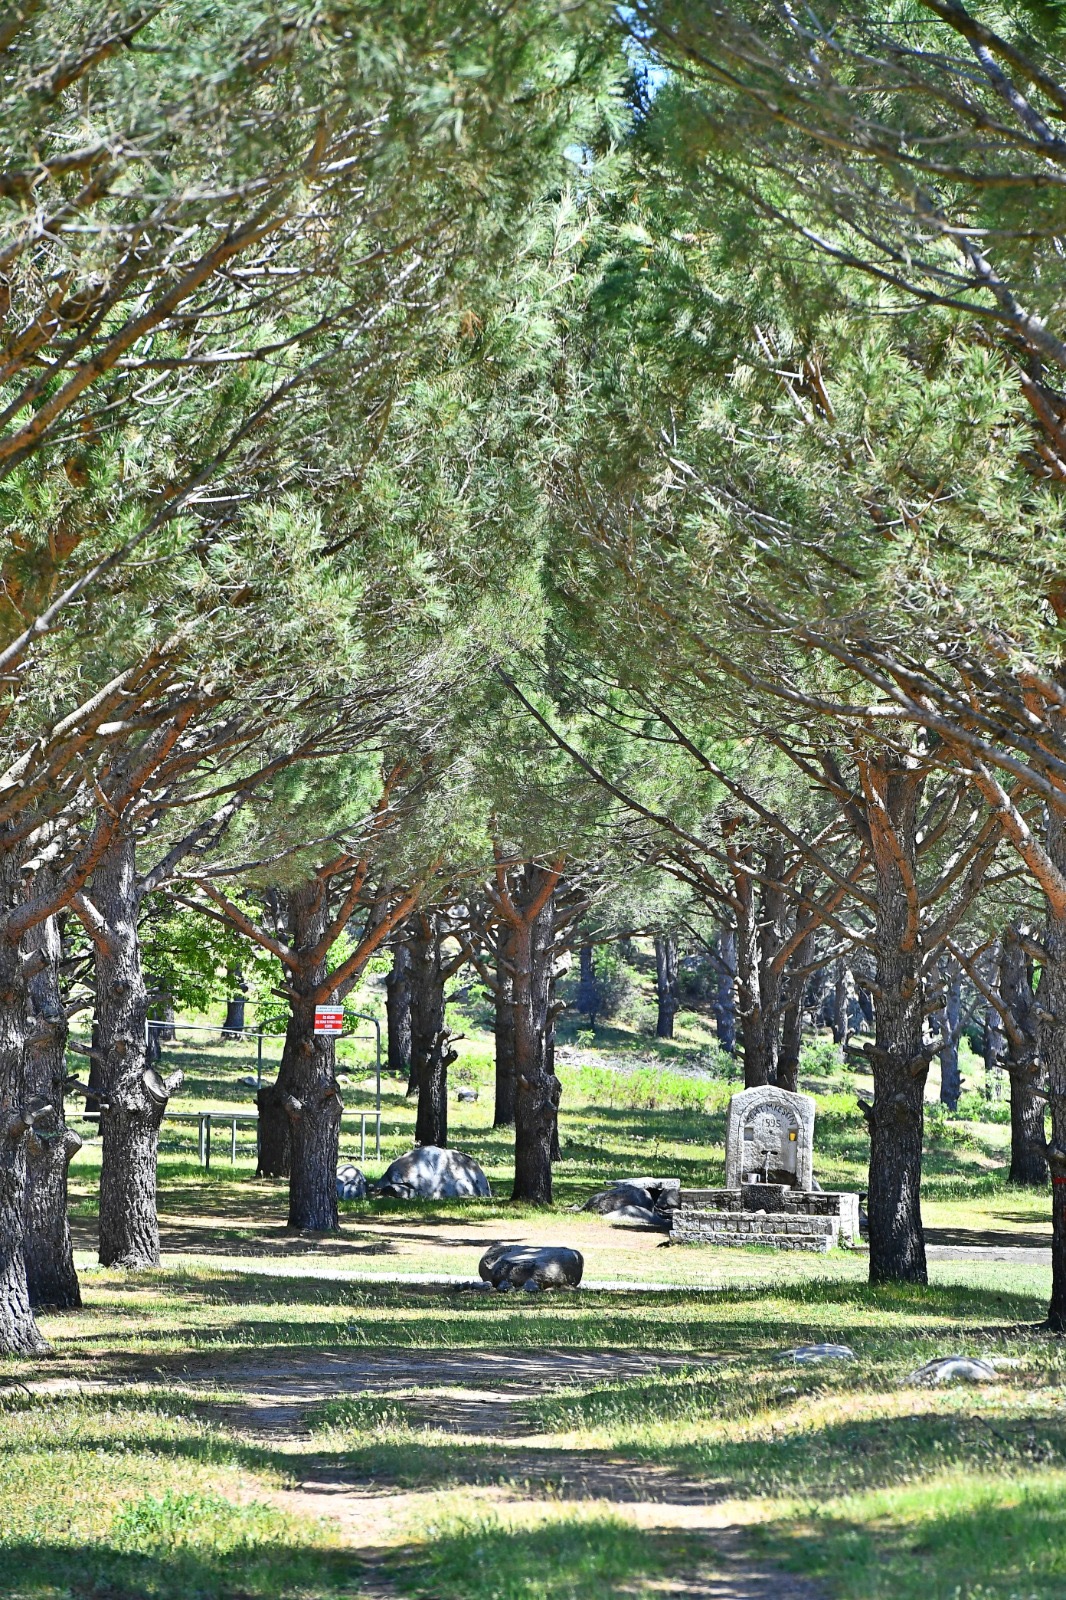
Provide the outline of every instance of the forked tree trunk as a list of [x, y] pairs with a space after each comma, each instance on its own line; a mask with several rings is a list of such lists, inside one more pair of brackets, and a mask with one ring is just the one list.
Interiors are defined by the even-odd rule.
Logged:
[[[41, 1351], [46, 1347], [31, 1310], [24, 1252], [24, 1231], [27, 1159], [26, 1141], [32, 1109], [28, 1104], [25, 1076], [26, 1041], [30, 1028], [30, 1003], [23, 959], [17, 944], [0, 939], [0, 1353], [27, 1354]], [[18, 861], [14, 851], [0, 852], [0, 916], [17, 908], [22, 897]]]
[[494, 1127], [512, 1127], [515, 1122], [516, 1090], [513, 985], [509, 964], [513, 963], [513, 952], [508, 936], [510, 929], [501, 929], [499, 934], [500, 944], [496, 967], [496, 989], [494, 997], [495, 1088]]
[[405, 943], [399, 943], [394, 951], [392, 967], [386, 981], [387, 1061], [389, 1072], [408, 1076], [408, 1092], [411, 1092], [412, 1065], [411, 1024], [410, 954]]
[[918, 776], [905, 768], [869, 762], [869, 781], [880, 803], [868, 807], [877, 890], [873, 940], [876, 958], [875, 1040], [869, 1048], [874, 1082], [874, 1103], [867, 1113], [871, 1142], [867, 1212], [870, 1249], [870, 1282], [928, 1282], [920, 1205], [923, 1127], [923, 1095], [930, 1057], [923, 1040], [922, 948], [915, 900]]
[[420, 915], [415, 918], [409, 942], [410, 959], [412, 1068], [417, 1077], [418, 1095], [415, 1135], [416, 1142], [423, 1145], [446, 1147], [448, 1135], [447, 1068], [457, 1056], [450, 1048], [450, 1035], [445, 1022], [445, 974], [442, 960], [439, 923], [434, 916]]
[[520, 869], [512, 900], [520, 916], [519, 925], [512, 925], [516, 1090], [515, 1176], [512, 1199], [545, 1205], [552, 1203], [552, 1154], [557, 1145], [557, 1117], [562, 1088], [553, 1068], [555, 883], [559, 875], [551, 869], [528, 865]]
[[656, 1037], [664, 1039], [672, 1039], [674, 1035], [674, 1018], [680, 1007], [678, 979], [678, 953], [676, 937], [665, 935], [655, 938], [657, 1010]]
[[46, 1121], [27, 1134], [27, 1179], [24, 1250], [31, 1304], [66, 1310], [81, 1304], [68, 1217], [67, 1176], [70, 1160], [83, 1143], [75, 1131], [66, 1125], [64, 1107], [65, 1052], [68, 1028], [60, 986], [61, 937], [56, 919], [50, 916], [29, 932], [25, 942], [33, 960], [44, 963], [28, 984], [33, 1015], [32, 1032], [26, 1058], [27, 1093], [35, 1099], [47, 1102], [52, 1110]]
[[170, 1093], [182, 1081], [180, 1072], [165, 1080], [148, 1064], [146, 1029], [148, 1003], [137, 929], [141, 892], [137, 879], [134, 838], [120, 830], [93, 875], [91, 893], [84, 896], [100, 920], [90, 924], [95, 949], [96, 1016], [99, 1032], [102, 1156], [100, 1188], [99, 1257], [102, 1264], [142, 1270], [159, 1264], [159, 1235], [156, 1203], [158, 1132]]
[[1040, 1074], [1035, 997], [1033, 993], [1029, 960], [1016, 927], [1005, 931], [1000, 947], [999, 994], [1014, 1026], [1005, 1034], [1006, 1052], [1004, 1063], [1010, 1083], [1011, 1139], [1010, 1183], [1043, 1188], [1048, 1176], [1044, 1129], [1044, 1099], [1036, 1093]]

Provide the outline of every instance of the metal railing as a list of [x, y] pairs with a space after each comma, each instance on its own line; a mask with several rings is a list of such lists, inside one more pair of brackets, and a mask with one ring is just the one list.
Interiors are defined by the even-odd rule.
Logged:
[[[230, 1124], [230, 1144], [231, 1166], [236, 1164], [238, 1122], [255, 1123], [257, 1153], [259, 1112], [234, 1112], [220, 1109], [184, 1112], [168, 1110], [163, 1113], [164, 1120], [198, 1122], [198, 1160], [205, 1170], [210, 1170], [212, 1125], [216, 1123]], [[263, 1038], [283, 1038], [285, 1033], [252, 1028], [226, 1029], [224, 1025], [193, 1024], [157, 1019], [147, 1019], [145, 1041], [151, 1053], [152, 1033], [202, 1032], [230, 1039], [255, 1038], [257, 1045], [256, 1092], [263, 1088]], [[360, 1120], [360, 1161], [365, 1160], [367, 1118], [373, 1115], [375, 1127], [375, 1155], [381, 1157], [381, 1023], [374, 1015], [347, 1011], [344, 1016], [372, 1023], [375, 1034], [340, 1034], [353, 1040], [375, 1038], [375, 1111], [342, 1111], [340, 1123], [358, 1116]], [[81, 1115], [85, 1121], [100, 1122], [99, 1112], [85, 1112]]]

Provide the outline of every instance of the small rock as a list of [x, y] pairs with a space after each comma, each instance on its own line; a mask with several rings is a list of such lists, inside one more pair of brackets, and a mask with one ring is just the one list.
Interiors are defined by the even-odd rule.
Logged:
[[982, 1383], [995, 1381], [997, 1375], [995, 1369], [988, 1361], [959, 1355], [933, 1359], [909, 1375], [905, 1382], [929, 1385], [938, 1385], [954, 1381]]
[[475, 1088], [460, 1088], [457, 1092], [457, 1099], [462, 1102], [476, 1102], [478, 1099], [479, 1091]]
[[500, 1244], [490, 1248], [479, 1262], [479, 1274], [497, 1287], [528, 1287], [531, 1279], [541, 1289], [575, 1286], [581, 1282], [584, 1264], [581, 1252], [565, 1247], [542, 1247]]
[[780, 1362], [790, 1360], [800, 1364], [815, 1363], [830, 1360], [845, 1360], [856, 1359], [854, 1350], [845, 1345], [826, 1343], [802, 1345], [780, 1353], [777, 1358]]
[[259, 1080], [254, 1074], [246, 1074], [239, 1077], [237, 1081], [240, 1086], [255, 1088], [259, 1088]]

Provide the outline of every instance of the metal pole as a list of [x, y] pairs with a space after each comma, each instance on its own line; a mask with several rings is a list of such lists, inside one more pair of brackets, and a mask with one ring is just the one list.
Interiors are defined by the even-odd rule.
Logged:
[[237, 1117], [234, 1115], [231, 1122], [231, 1165], [235, 1166], [237, 1147]]
[[360, 1151], [360, 1158], [361, 1162], [365, 1162], [365, 1112], [361, 1114]]
[[205, 1114], [205, 1160], [204, 1162], [205, 1170], [210, 1170], [211, 1143], [212, 1115], [209, 1112]]
[[262, 1084], [262, 1060], [263, 1038], [261, 1030], [257, 1036], [257, 1093], [261, 1090]]

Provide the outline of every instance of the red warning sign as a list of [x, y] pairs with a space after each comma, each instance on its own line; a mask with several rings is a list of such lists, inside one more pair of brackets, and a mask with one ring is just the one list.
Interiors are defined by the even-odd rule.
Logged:
[[314, 1035], [339, 1036], [343, 1030], [343, 1008], [335, 1006], [315, 1006]]

